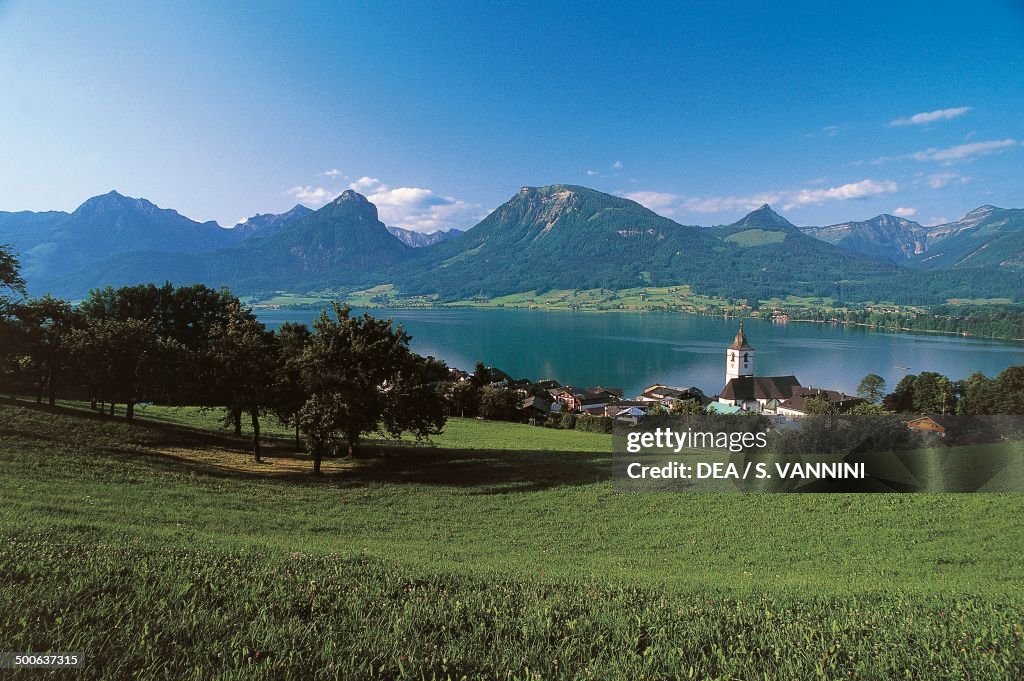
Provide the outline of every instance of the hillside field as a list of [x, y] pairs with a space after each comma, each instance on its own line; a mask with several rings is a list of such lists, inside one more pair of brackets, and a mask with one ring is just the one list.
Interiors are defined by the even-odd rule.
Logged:
[[1024, 674], [1023, 495], [747, 495], [621, 494], [611, 491], [609, 436], [455, 418], [433, 443], [377, 441], [359, 461], [332, 460], [319, 480], [279, 428], [262, 465], [251, 460], [246, 441], [220, 431], [217, 413], [148, 407], [134, 426], [66, 405], [50, 410], [25, 403], [0, 403], [0, 650], [83, 651], [88, 661], [75, 678], [409, 678], [414, 679], [683, 678], [770, 679], [1021, 678]]

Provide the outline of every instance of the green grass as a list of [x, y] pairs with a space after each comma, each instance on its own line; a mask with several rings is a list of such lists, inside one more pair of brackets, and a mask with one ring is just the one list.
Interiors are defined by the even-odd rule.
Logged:
[[[267, 473], [226, 469], [187, 459], [184, 451], [213, 451], [237, 457], [247, 443], [210, 430], [209, 414], [189, 415], [188, 429], [166, 421], [128, 425], [78, 412], [0, 405], [0, 576], [0, 640], [6, 650], [83, 650], [94, 660], [80, 677], [132, 678], [482, 678], [1019, 678], [1024, 671], [1023, 497], [1014, 495], [710, 495], [613, 493], [608, 478], [610, 459], [586, 434], [466, 420], [451, 423], [448, 447], [370, 446], [370, 456], [317, 481], [307, 474], [269, 475], [286, 454], [271, 449]], [[596, 451], [551, 451], [570, 442]]]
[[948, 303], [956, 305], [999, 305], [1003, 304], [1007, 305], [1011, 305], [1015, 302], [1011, 298], [1001, 297], [997, 297], [993, 298], [955, 298], [947, 299]]
[[[544, 428], [515, 423], [485, 421], [480, 419], [455, 417], [449, 419], [441, 434], [432, 436], [425, 441], [418, 442], [411, 436], [404, 437], [401, 442], [420, 446], [453, 449], [489, 449], [526, 451], [597, 452], [611, 452], [611, 435]], [[174, 407], [158, 405], [136, 407], [136, 418], [141, 423], [161, 423], [225, 434], [233, 430], [223, 422], [223, 409], [201, 409], [193, 407]], [[272, 417], [266, 417], [261, 420], [261, 434], [273, 438], [294, 439], [294, 430]], [[88, 414], [87, 403], [59, 399], [58, 406]], [[246, 416], [242, 421], [243, 437], [251, 437], [250, 420]], [[383, 440], [390, 444], [398, 443], [382, 436], [370, 436], [369, 441]], [[116, 409], [115, 415], [123, 415], [123, 405]]]

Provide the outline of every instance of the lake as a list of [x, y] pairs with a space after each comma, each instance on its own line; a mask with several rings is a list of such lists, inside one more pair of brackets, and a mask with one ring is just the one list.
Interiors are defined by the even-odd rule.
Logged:
[[[734, 338], [739, 321], [735, 319], [655, 312], [557, 312], [538, 310], [453, 309], [403, 310], [372, 309], [370, 314], [400, 323], [412, 337], [411, 346], [415, 352], [440, 358], [452, 366], [471, 371], [477, 359], [519, 378], [554, 378], [562, 383], [580, 386], [600, 385], [622, 387], [630, 397], [652, 383], [698, 387], [713, 396], [724, 386], [725, 348]], [[756, 375], [796, 375], [803, 385], [854, 392], [861, 378], [870, 372], [884, 376], [890, 391], [905, 374], [932, 370], [958, 380], [978, 370], [992, 377], [1010, 365], [1024, 364], [1024, 344], [936, 334], [900, 334], [826, 324], [793, 323], [781, 324], [747, 318], [744, 323], [747, 336], [756, 353]], [[314, 310], [257, 310], [257, 316], [271, 329], [286, 321], [311, 323], [319, 312]]]

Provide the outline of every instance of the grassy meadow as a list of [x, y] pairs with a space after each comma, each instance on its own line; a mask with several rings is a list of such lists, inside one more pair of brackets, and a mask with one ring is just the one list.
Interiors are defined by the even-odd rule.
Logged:
[[1023, 496], [1014, 495], [710, 495], [613, 493], [609, 482], [610, 436], [456, 418], [431, 443], [379, 440], [359, 460], [330, 460], [321, 479], [312, 478], [308, 458], [293, 451], [287, 429], [266, 426], [273, 439], [261, 464], [253, 462], [245, 439], [220, 430], [218, 413], [147, 406], [133, 426], [65, 404], [55, 409], [0, 403], [0, 649], [85, 652], [88, 662], [75, 678], [192, 678], [629, 679], [678, 678], [768, 679], [1021, 678], [1024, 674]]

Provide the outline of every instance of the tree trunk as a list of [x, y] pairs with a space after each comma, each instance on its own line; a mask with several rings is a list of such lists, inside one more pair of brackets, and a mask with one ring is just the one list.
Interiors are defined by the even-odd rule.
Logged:
[[55, 396], [56, 388], [54, 375], [52, 368], [48, 373], [48, 403], [50, 407], [55, 407]]
[[321, 475], [321, 463], [322, 457], [320, 448], [315, 448], [313, 457], [314, 461], [314, 475], [319, 476]]
[[109, 415], [113, 416], [115, 412], [115, 404], [112, 400], [109, 404]]
[[348, 432], [347, 439], [347, 447], [349, 458], [358, 458], [358, 433], [354, 434]]
[[90, 407], [94, 412], [97, 408], [97, 401], [96, 396], [94, 390], [90, 387]]
[[296, 452], [301, 452], [302, 450], [301, 442], [300, 437], [300, 430], [299, 425], [300, 424], [296, 423], [295, 428], [295, 448]]
[[250, 412], [253, 431], [253, 436], [252, 440], [254, 457], [256, 462], [261, 462], [260, 431], [260, 425], [258, 417], [258, 411], [254, 409]]
[[241, 410], [232, 410], [232, 416], [234, 427], [234, 434], [237, 438], [241, 436]]
[[132, 422], [134, 415], [134, 406], [135, 404], [133, 400], [129, 399], [126, 403], [126, 421], [130, 423]]

